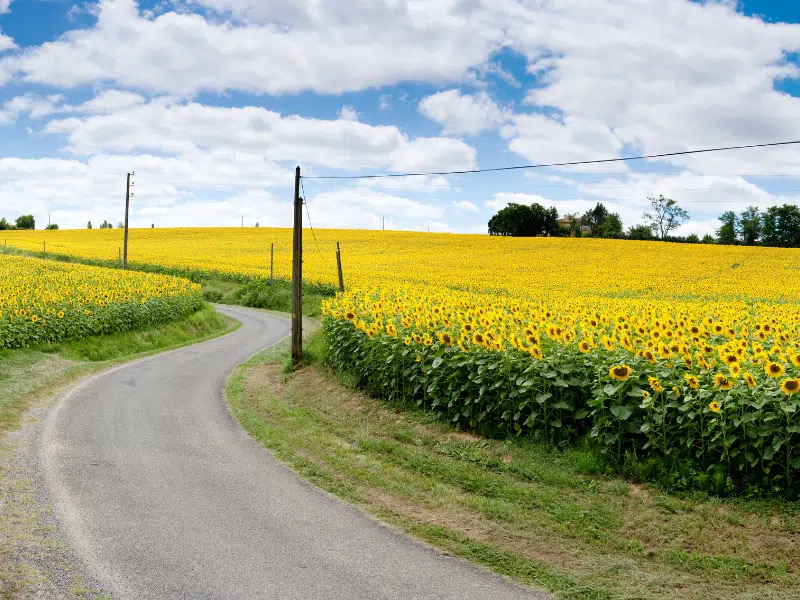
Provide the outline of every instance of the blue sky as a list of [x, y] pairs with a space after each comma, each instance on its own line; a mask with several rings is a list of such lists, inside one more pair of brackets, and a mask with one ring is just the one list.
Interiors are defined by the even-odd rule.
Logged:
[[[771, 0], [720, 1], [642, 0], [532, 2], [525, 0], [104, 0], [75, 3], [59, 0], [0, 0], [0, 218], [33, 212], [41, 225], [50, 217], [62, 227], [84, 227], [87, 220], [117, 222], [122, 218], [125, 172], [135, 170], [134, 225], [205, 226], [251, 224], [290, 225], [293, 169], [298, 163], [307, 175], [351, 175], [380, 172], [440, 171], [581, 160], [800, 139], [800, 3]], [[485, 232], [488, 217], [511, 201], [555, 205], [561, 214], [582, 212], [599, 201], [621, 214], [626, 227], [640, 222], [649, 197], [662, 193], [679, 201], [693, 217], [680, 233], [713, 233], [720, 212], [797, 201], [800, 191], [800, 166], [794, 146], [563, 170], [536, 170], [461, 176], [355, 181], [305, 180], [305, 189], [315, 227], [380, 227], [438, 231]]]

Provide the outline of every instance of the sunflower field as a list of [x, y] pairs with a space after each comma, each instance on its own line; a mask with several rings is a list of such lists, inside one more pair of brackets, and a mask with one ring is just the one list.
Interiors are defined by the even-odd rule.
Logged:
[[[716, 489], [746, 481], [767, 489], [787, 489], [800, 481], [800, 252], [790, 249], [567, 238], [509, 238], [472, 235], [318, 229], [306, 241], [303, 266], [305, 281], [334, 287], [337, 283], [335, 248], [340, 241], [346, 291], [325, 303], [325, 329], [331, 365], [354, 375], [362, 385], [377, 395], [419, 403], [445, 414], [454, 422], [477, 431], [532, 434], [554, 442], [590, 438], [614, 460], [660, 460], [698, 464]], [[271, 244], [275, 244], [275, 277], [289, 278], [291, 270], [291, 229], [232, 228], [228, 229], [132, 229], [129, 257], [133, 267], [191, 276], [208, 275], [237, 280], [268, 279]], [[123, 233], [118, 230], [6, 231], [8, 245], [28, 250], [55, 252], [108, 263], [116, 261]]]
[[203, 304], [198, 294], [199, 286], [187, 280], [169, 276], [114, 270], [104, 268], [4, 255], [0, 254], [0, 348], [18, 348], [112, 332], [133, 330], [182, 318], [196, 311]]
[[793, 488], [800, 480], [800, 312], [796, 303], [702, 297], [666, 298], [620, 293], [617, 297], [552, 293], [535, 298], [403, 285], [354, 290], [323, 303], [329, 360], [334, 368], [354, 375], [361, 386], [376, 395], [412, 402], [440, 412], [463, 427], [487, 433], [536, 434], [553, 443], [589, 437], [614, 459], [658, 457], [672, 462], [688, 459], [708, 471], [699, 478], [706, 487], [722, 492], [734, 482], [748, 482], [773, 490]]

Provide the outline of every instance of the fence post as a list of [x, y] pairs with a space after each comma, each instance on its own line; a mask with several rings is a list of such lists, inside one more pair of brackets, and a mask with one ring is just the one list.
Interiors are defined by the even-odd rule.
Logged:
[[43, 253], [44, 257], [43, 257], [46, 261], [46, 241], [43, 241]]
[[339, 284], [339, 291], [344, 293], [344, 288], [342, 268], [341, 259], [340, 246], [338, 241], [337, 243], [337, 248], [336, 255], [337, 265]]
[[271, 243], [271, 247], [270, 268], [270, 286], [274, 285], [273, 284], [274, 272], [274, 243]]

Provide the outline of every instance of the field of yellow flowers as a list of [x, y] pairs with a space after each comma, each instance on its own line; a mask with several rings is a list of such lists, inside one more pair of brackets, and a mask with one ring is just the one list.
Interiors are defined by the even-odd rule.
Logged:
[[181, 318], [197, 310], [201, 305], [199, 286], [187, 280], [170, 276], [113, 270], [100, 267], [71, 264], [0, 254], [0, 348], [16, 348], [111, 332], [132, 330]]
[[[589, 436], [616, 460], [657, 458], [699, 465], [710, 488], [722, 491], [737, 481], [775, 489], [789, 489], [800, 480], [800, 252], [787, 249], [555, 238], [518, 238], [380, 231], [316, 230], [316, 239], [306, 232], [304, 274], [313, 283], [336, 284], [334, 244], [341, 242], [347, 292], [325, 303], [329, 359], [336, 368], [353, 373], [363, 386], [378, 394], [415, 402], [445, 413], [450, 420], [480, 431], [534, 433], [553, 442]], [[287, 229], [236, 229], [132, 230], [130, 261], [182, 273], [215, 273], [234, 278], [268, 278], [270, 242], [276, 246], [276, 277], [289, 277], [292, 233]], [[96, 260], [115, 261], [121, 239], [120, 231], [8, 232], [8, 244], [36, 251], [46, 239], [48, 250]]]

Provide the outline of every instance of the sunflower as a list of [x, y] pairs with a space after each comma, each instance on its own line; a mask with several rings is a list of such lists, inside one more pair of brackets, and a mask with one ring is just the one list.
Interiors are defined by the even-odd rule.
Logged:
[[726, 391], [731, 389], [733, 386], [733, 382], [727, 377], [721, 373], [717, 373], [714, 377], [714, 386]]
[[630, 376], [631, 372], [631, 368], [626, 365], [617, 365], [610, 368], [609, 372], [609, 376], [614, 379], [621, 381], [627, 381]]
[[792, 353], [791, 358], [791, 362], [792, 362], [794, 366], [796, 366], [800, 367], [800, 354], [798, 354]]
[[654, 377], [648, 377], [648, 381], [651, 388], [655, 393], [661, 393], [664, 389], [662, 385], [658, 379]]
[[696, 376], [688, 374], [684, 374], [684, 378], [687, 384], [693, 389], [698, 389], [700, 386], [700, 381]]
[[353, 321], [355, 318], [355, 314], [352, 312], [348, 311], [345, 315], [345, 319], [348, 321]]
[[748, 386], [748, 387], [752, 389], [752, 388], [756, 387], [757, 383], [754, 378], [750, 373], [745, 373], [743, 376], [744, 380]]
[[577, 345], [579, 349], [582, 353], [586, 353], [590, 352], [591, 348], [588, 342], [584, 340]]
[[481, 346], [485, 345], [486, 341], [485, 337], [479, 332], [474, 334], [473, 338], [473, 342], [478, 345], [482, 345]]
[[798, 392], [800, 389], [800, 379], [795, 378], [791, 379], [786, 379], [782, 382], [781, 386], [781, 390], [784, 394], [791, 395]]
[[39, 318], [37, 315], [33, 315], [31, 318], [31, 321], [35, 323], [38, 322]]
[[710, 410], [713, 412], [720, 412], [721, 408], [721, 406], [718, 402], [714, 401], [712, 401], [709, 405]]
[[784, 367], [780, 364], [775, 362], [768, 362], [765, 366], [765, 372], [769, 377], [774, 378], [778, 378], [782, 376], [785, 371]]
[[411, 338], [407, 336], [406, 336], [404, 340], [404, 344], [407, 346], [411, 344]]
[[65, 316], [65, 312], [63, 311], [59, 311], [57, 314], [58, 318], [63, 318]]
[[735, 378], [740, 374], [741, 368], [739, 364], [740, 363], [734, 363], [729, 365], [729, 370], [732, 377]]

